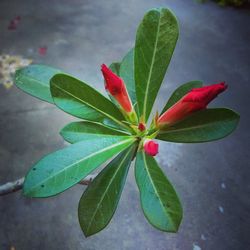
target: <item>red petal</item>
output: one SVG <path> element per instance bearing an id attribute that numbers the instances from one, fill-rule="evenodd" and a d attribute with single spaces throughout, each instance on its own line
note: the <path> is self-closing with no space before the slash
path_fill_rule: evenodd
<path id="1" fill-rule="evenodd" d="M 40 47 L 38 50 L 39 54 L 43 56 L 46 55 L 47 51 L 47 47 L 45 45 L 44 47 Z"/>

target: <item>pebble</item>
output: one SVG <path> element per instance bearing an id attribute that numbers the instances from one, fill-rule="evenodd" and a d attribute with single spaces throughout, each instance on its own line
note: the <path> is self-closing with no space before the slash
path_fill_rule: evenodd
<path id="1" fill-rule="evenodd" d="M 222 213 L 224 213 L 224 208 L 221 206 L 219 206 L 219 211 Z"/>
<path id="2" fill-rule="evenodd" d="M 206 239 L 207 238 L 203 235 L 205 234 L 201 234 L 201 239 L 205 241 Z"/>
<path id="3" fill-rule="evenodd" d="M 193 244 L 193 250 L 202 250 L 201 247 L 194 243 Z"/>

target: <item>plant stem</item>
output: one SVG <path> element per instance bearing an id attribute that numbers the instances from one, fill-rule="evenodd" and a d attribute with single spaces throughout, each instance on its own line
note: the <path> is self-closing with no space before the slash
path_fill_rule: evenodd
<path id="1" fill-rule="evenodd" d="M 16 180 L 12 182 L 8 182 L 2 185 L 0 185 L 0 196 L 6 195 L 11 193 L 16 192 L 22 189 L 24 181 L 24 177 L 21 178 Z M 85 178 L 78 182 L 78 184 L 85 185 L 89 185 L 96 176 L 98 174 L 92 174 L 94 175 L 89 175 Z"/>

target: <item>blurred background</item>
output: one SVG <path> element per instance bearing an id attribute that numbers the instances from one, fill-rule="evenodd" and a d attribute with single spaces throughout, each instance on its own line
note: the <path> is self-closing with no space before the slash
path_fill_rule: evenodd
<path id="1" fill-rule="evenodd" d="M 139 203 L 139 195 L 135 183 L 132 166 L 117 210 L 111 222 L 105 230 L 86 239 L 80 229 L 77 217 L 78 201 L 85 187 L 78 185 L 55 197 L 44 199 L 27 199 L 18 192 L 0 197 L 0 249 L 16 250 L 73 249 L 96 250 L 124 249 L 149 250 L 198 250 L 202 249 L 221 250 L 244 250 L 250 247 L 250 185 L 249 146 L 250 138 L 248 130 L 250 122 L 249 104 L 250 78 L 250 9 L 248 5 L 241 7 L 221 7 L 213 1 L 202 3 L 190 0 L 128 0 L 124 1 L 112 0 L 49 0 L 37 1 L 0 0 L 0 7 L 0 184 L 23 177 L 31 166 L 43 156 L 67 145 L 58 133 L 63 126 L 75 119 L 51 105 L 29 96 L 12 85 L 12 75 L 16 67 L 24 66 L 32 62 L 53 66 L 82 79 L 104 93 L 103 81 L 99 67 L 103 63 L 109 64 L 113 61 L 119 61 L 134 44 L 136 29 L 145 12 L 152 7 L 168 7 L 176 14 L 180 25 L 180 37 L 155 106 L 160 111 L 172 91 L 181 84 L 191 80 L 202 80 L 207 84 L 225 81 L 229 86 L 228 90 L 213 102 L 211 106 L 232 108 L 241 114 L 241 120 L 237 130 L 233 134 L 221 141 L 202 144 L 186 144 L 160 143 L 160 153 L 157 157 L 161 166 L 175 187 L 181 198 L 184 210 L 183 221 L 177 234 L 165 233 L 154 229 L 145 219 Z"/>

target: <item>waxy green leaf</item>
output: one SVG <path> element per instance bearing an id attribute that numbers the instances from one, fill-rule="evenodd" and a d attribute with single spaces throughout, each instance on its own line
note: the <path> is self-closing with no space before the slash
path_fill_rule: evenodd
<path id="1" fill-rule="evenodd" d="M 95 121 L 99 121 L 105 118 L 109 119 L 123 127 L 127 128 L 129 127 L 122 123 L 125 118 L 117 107 L 109 100 L 96 90 L 85 83 L 77 79 L 65 74 L 56 74 L 51 80 L 50 87 L 51 85 L 51 93 L 53 97 L 55 104 L 60 108 L 66 112 L 75 116 L 86 120 Z"/>
<path id="2" fill-rule="evenodd" d="M 110 119 L 105 118 L 99 121 L 99 122 L 106 126 L 111 128 L 112 129 L 125 131 L 123 132 L 128 133 L 128 129 L 127 127 L 119 126 L 120 125 L 116 123 L 111 121 Z M 130 131 L 131 133 L 131 130 Z"/>
<path id="3" fill-rule="evenodd" d="M 134 155 L 135 145 L 132 145 L 131 147 L 122 152 L 109 163 L 98 175 L 94 180 L 87 188 L 83 194 L 80 200 L 78 210 L 78 216 L 80 225 L 85 236 L 89 236 L 94 234 L 98 232 L 107 226 L 111 219 L 116 209 L 124 186 L 129 168 L 133 155 Z"/>
<path id="4" fill-rule="evenodd" d="M 86 121 L 83 121 L 79 122 L 73 122 L 65 126 L 60 132 L 61 136 L 67 141 L 70 143 L 73 143 L 81 141 L 91 141 L 93 138 L 107 136 L 107 135 L 114 136 L 120 135 L 123 136 L 129 135 L 127 132 L 127 135 L 124 131 L 111 128 L 102 124 L 93 122 Z"/>
<path id="5" fill-rule="evenodd" d="M 54 102 L 50 92 L 50 79 L 56 74 L 60 73 L 62 72 L 58 69 L 53 68 L 45 65 L 32 65 L 25 67 L 16 71 L 15 78 L 15 83 L 17 87 L 31 95 L 40 99 L 54 104 Z"/>
<path id="6" fill-rule="evenodd" d="M 191 81 L 182 85 L 175 90 L 171 96 L 163 109 L 161 113 L 162 114 L 168 109 L 174 105 L 176 103 L 185 95 L 194 88 L 198 88 L 202 87 L 202 82 L 200 81 Z"/>
<path id="7" fill-rule="evenodd" d="M 125 56 L 122 60 L 120 67 L 120 71 L 119 72 L 120 76 L 123 80 L 125 84 L 132 102 L 133 104 L 134 105 L 135 105 L 137 101 L 136 98 L 135 83 L 134 76 L 134 48 L 132 48 Z"/>
<path id="8" fill-rule="evenodd" d="M 162 171 L 153 157 L 148 155 L 143 152 L 138 152 L 136 158 L 135 171 L 136 181 L 139 188 L 140 193 L 141 205 L 145 215 L 149 222 L 155 227 L 161 230 L 168 232 L 177 232 L 182 219 L 182 207 L 176 192 L 171 184 Z"/>
<path id="9" fill-rule="evenodd" d="M 159 9 L 153 9 L 145 15 L 137 31 L 136 38 L 134 57 L 135 83 L 137 99 L 140 113 L 145 119 L 146 122 L 149 116 L 166 71 L 171 59 L 178 37 L 179 32 L 178 29 L 178 24 L 176 19 L 172 12 L 167 9 L 161 8 Z"/>
<path id="10" fill-rule="evenodd" d="M 217 108 L 215 109 L 208 109 L 196 112 L 187 118 L 168 128 L 162 131 L 158 134 L 157 139 L 174 142 L 187 143 L 193 143 L 206 142 L 220 139 L 230 134 L 236 128 L 239 121 L 240 116 L 232 110 L 224 108 Z"/>
<path id="11" fill-rule="evenodd" d="M 90 141 L 84 141 L 73 144 L 66 148 L 50 154 L 41 159 L 38 163 L 34 165 L 25 178 L 23 191 L 24 195 L 31 197 L 47 197 L 55 195 L 69 188 L 84 178 L 99 166 L 113 156 L 131 145 L 136 140 L 132 137 L 126 136 L 106 136 L 100 137 L 98 136 Z"/>

